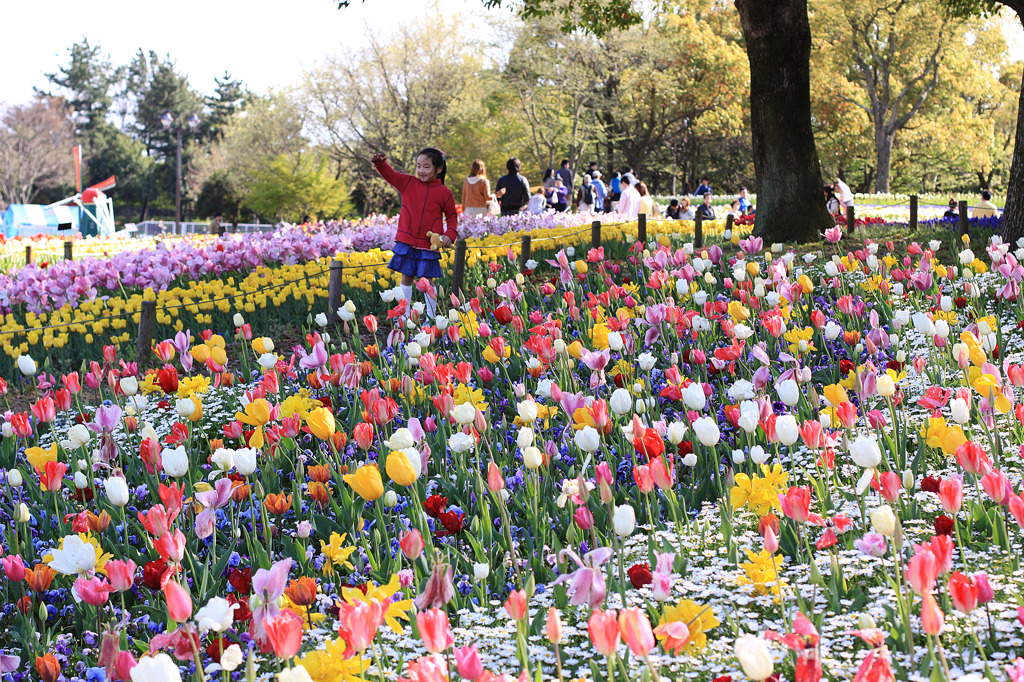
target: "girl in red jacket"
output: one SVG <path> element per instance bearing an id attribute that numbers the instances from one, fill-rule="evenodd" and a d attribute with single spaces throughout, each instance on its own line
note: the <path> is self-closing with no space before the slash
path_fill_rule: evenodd
<path id="1" fill-rule="evenodd" d="M 452 191 L 444 185 L 446 162 L 443 152 L 434 148 L 425 148 L 417 155 L 415 176 L 396 172 L 387 162 L 385 154 L 375 154 L 371 160 L 381 176 L 401 193 L 401 206 L 393 256 L 387 267 L 402 274 L 401 291 L 411 307 L 413 282 L 419 278 L 432 279 L 441 276 L 440 253 L 432 250 L 427 231 L 442 235 L 442 246 L 449 247 L 458 238 L 455 202 Z M 425 311 L 427 320 L 432 320 L 436 311 L 436 298 L 425 294 Z"/>

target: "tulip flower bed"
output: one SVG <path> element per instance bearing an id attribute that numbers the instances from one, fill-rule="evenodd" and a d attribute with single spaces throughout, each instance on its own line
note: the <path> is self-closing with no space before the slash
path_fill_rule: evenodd
<path id="1" fill-rule="evenodd" d="M 141 368 L 111 345 L 93 353 L 80 346 L 83 371 L 51 374 L 24 353 L 2 383 L 32 397 L 28 409 L 7 412 L 0 423 L 1 671 L 10 680 L 447 680 L 636 679 L 761 680 L 1024 679 L 1020 557 L 1024 509 L 1020 452 L 1024 420 L 1019 253 L 994 240 L 980 255 L 960 245 L 954 262 L 938 262 L 941 243 L 867 244 L 853 252 L 775 253 L 753 237 L 696 252 L 664 222 L 649 229 L 651 244 L 630 246 L 633 225 L 607 226 L 606 249 L 562 248 L 572 231 L 556 232 L 524 276 L 505 247 L 475 251 L 467 300 L 443 298 L 445 312 L 432 321 L 386 292 L 388 279 L 365 266 L 353 276 L 339 326 L 310 326 L 292 349 L 261 334 L 261 309 L 218 312 L 157 336 L 157 368 Z"/>
<path id="2" fill-rule="evenodd" d="M 157 335 L 170 335 L 188 328 L 229 326 L 234 312 L 247 313 L 254 324 L 264 329 L 283 320 L 304 320 L 313 312 L 325 310 L 330 261 L 342 261 L 344 297 L 362 306 L 378 300 L 377 291 L 397 285 L 398 279 L 386 266 L 391 252 L 375 248 L 368 251 L 341 251 L 352 247 L 351 235 L 320 231 L 310 234 L 307 228 L 284 228 L 270 236 L 258 235 L 231 236 L 221 240 L 204 237 L 182 239 L 147 250 L 22 268 L 0 277 L 0 306 L 9 309 L 0 324 L 0 372 L 13 370 L 13 360 L 25 353 L 48 357 L 55 368 L 77 367 L 96 345 L 115 345 L 132 352 L 143 299 L 157 302 Z M 467 268 L 479 270 L 507 254 L 507 246 L 520 247 L 512 231 L 532 234 L 538 256 L 553 249 L 561 240 L 576 243 L 589 236 L 590 227 L 544 227 L 551 217 L 538 218 L 523 217 L 517 225 L 508 220 L 468 221 L 460 227 L 468 235 L 481 234 L 468 240 Z M 652 222 L 647 234 L 654 238 L 692 233 L 692 223 Z M 636 223 L 608 223 L 603 236 L 613 244 L 636 232 Z M 711 223 L 704 229 L 710 240 L 721 233 L 723 223 Z M 452 251 L 444 252 L 442 265 L 450 271 Z M 486 234 L 488 224 L 495 234 Z"/>

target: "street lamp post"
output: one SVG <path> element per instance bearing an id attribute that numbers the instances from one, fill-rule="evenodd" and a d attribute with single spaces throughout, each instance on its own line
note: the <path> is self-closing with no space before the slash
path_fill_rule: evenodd
<path id="1" fill-rule="evenodd" d="M 164 128 L 175 133 L 177 141 L 176 162 L 175 234 L 180 234 L 181 208 L 182 166 L 182 146 L 184 127 L 180 125 L 174 125 L 174 116 L 168 111 L 163 114 L 160 119 Z M 200 121 L 198 116 L 194 113 L 187 118 L 187 126 L 190 131 L 195 131 Z"/>

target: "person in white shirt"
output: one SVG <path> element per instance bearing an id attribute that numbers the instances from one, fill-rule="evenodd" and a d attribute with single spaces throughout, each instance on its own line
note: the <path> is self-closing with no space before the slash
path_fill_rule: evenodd
<path id="1" fill-rule="evenodd" d="M 640 208 L 641 196 L 634 186 L 634 180 L 631 175 L 627 174 L 620 179 L 621 194 L 617 207 L 618 212 L 628 219 L 634 219 L 638 216 Z"/>
<path id="2" fill-rule="evenodd" d="M 545 197 L 543 187 L 539 187 L 534 195 L 532 195 L 527 206 L 527 213 L 537 215 L 544 213 L 547 209 L 547 200 Z"/>
<path id="3" fill-rule="evenodd" d="M 835 180 L 835 188 L 839 194 L 839 200 L 846 206 L 850 207 L 854 206 L 854 196 L 849 186 L 838 177 Z"/>

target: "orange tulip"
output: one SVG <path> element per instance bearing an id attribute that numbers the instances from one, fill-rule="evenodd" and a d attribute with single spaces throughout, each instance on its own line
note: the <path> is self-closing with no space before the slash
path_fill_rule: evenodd
<path id="1" fill-rule="evenodd" d="M 310 606 L 315 600 L 318 589 L 315 579 L 303 576 L 290 582 L 288 587 L 285 590 L 285 595 L 295 604 L 301 606 Z"/>
<path id="2" fill-rule="evenodd" d="M 292 505 L 293 498 L 292 495 L 278 494 L 271 493 L 266 495 L 264 505 L 269 513 L 279 515 L 286 513 Z"/>

